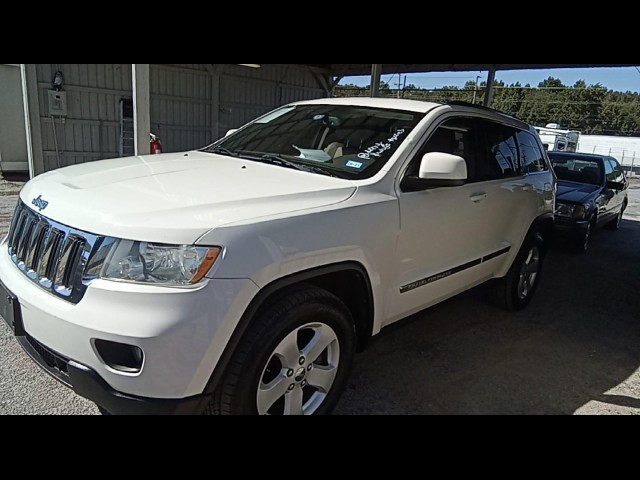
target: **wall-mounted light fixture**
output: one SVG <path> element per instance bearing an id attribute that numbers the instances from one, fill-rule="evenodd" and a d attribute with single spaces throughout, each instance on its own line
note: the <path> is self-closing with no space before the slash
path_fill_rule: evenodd
<path id="1" fill-rule="evenodd" d="M 62 91 L 63 87 L 64 79 L 63 73 L 61 71 L 57 71 L 54 76 L 53 83 L 53 89 L 56 91 Z"/>

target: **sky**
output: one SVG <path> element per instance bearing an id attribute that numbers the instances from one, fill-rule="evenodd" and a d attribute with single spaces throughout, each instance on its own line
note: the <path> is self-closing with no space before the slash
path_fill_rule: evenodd
<path id="1" fill-rule="evenodd" d="M 599 83 L 612 90 L 640 92 L 640 69 L 633 67 L 628 68 L 607 68 L 573 69 L 533 70 L 497 72 L 497 79 L 509 84 L 519 82 L 523 85 L 528 84 L 536 86 L 542 81 L 550 76 L 561 79 L 567 85 L 573 85 L 579 80 L 585 80 L 588 85 Z M 407 74 L 407 84 L 413 84 L 419 87 L 430 89 L 446 86 L 464 86 L 467 81 L 475 81 L 478 75 L 482 76 L 481 81 L 486 81 L 487 72 L 436 72 L 424 74 Z M 340 84 L 352 83 L 358 85 L 365 86 L 370 84 L 370 77 L 346 77 Z M 383 75 L 383 81 L 392 83 L 392 88 L 397 88 L 398 75 Z M 404 74 L 402 80 L 404 84 Z"/>

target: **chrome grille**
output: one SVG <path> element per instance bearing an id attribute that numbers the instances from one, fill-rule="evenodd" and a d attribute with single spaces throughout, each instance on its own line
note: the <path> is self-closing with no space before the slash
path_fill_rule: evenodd
<path id="1" fill-rule="evenodd" d="M 103 240 L 101 237 L 71 228 L 48 219 L 36 213 L 20 202 L 16 209 L 7 241 L 9 254 L 12 260 L 26 276 L 45 290 L 72 303 L 78 303 L 85 294 L 87 283 L 82 279 L 90 256 Z"/>

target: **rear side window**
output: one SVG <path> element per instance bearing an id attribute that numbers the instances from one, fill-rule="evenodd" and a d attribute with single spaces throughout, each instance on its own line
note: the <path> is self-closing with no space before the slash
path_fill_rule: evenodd
<path id="1" fill-rule="evenodd" d="M 508 126 L 488 121 L 480 120 L 485 141 L 486 155 L 486 161 L 482 166 L 482 172 L 479 172 L 479 176 L 485 180 L 490 180 L 507 178 L 520 175 L 521 171 L 519 163 L 519 155 L 517 143 L 517 136 L 518 130 Z"/>
<path id="2" fill-rule="evenodd" d="M 525 173 L 537 173 L 547 171 L 548 167 L 545 159 L 545 155 L 535 137 L 530 132 L 520 131 L 517 134 L 517 138 L 520 149 L 520 156 L 522 168 Z"/>

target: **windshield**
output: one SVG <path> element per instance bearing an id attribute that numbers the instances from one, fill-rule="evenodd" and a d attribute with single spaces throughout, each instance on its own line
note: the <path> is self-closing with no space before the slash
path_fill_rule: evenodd
<path id="1" fill-rule="evenodd" d="M 574 157 L 566 155 L 557 155 L 549 154 L 551 161 L 556 174 L 559 180 L 568 181 L 578 183 L 597 185 L 602 185 L 603 181 L 603 168 L 598 160 L 585 157 Z"/>
<path id="2" fill-rule="evenodd" d="M 262 161 L 270 161 L 277 166 L 294 167 L 315 173 L 323 173 L 349 179 L 367 179 L 380 171 L 424 116 L 420 113 L 353 106 L 319 105 L 288 106 L 269 114 L 210 147 L 206 151 Z"/>

